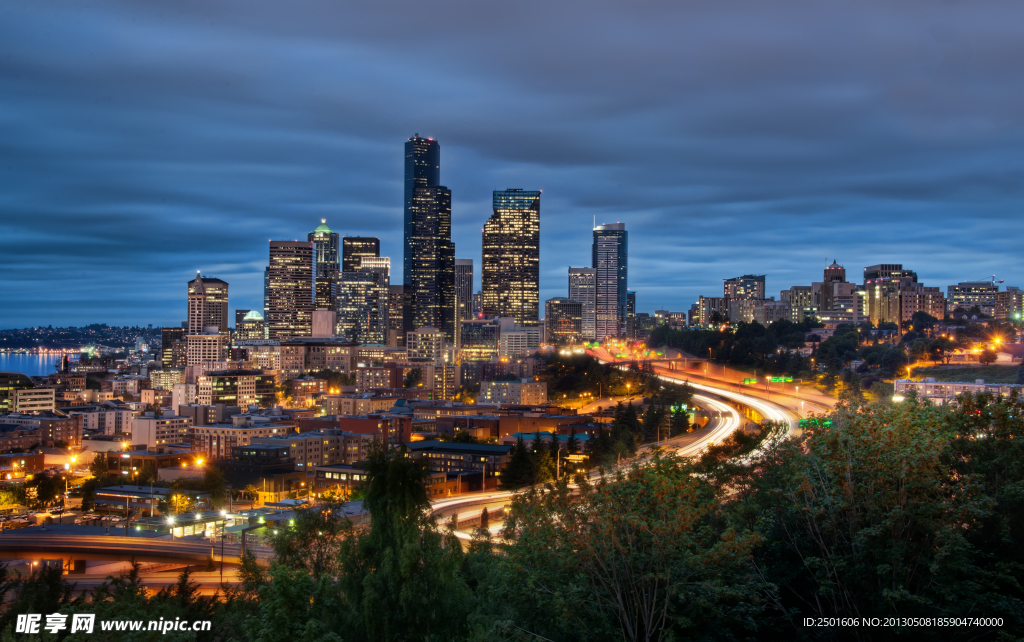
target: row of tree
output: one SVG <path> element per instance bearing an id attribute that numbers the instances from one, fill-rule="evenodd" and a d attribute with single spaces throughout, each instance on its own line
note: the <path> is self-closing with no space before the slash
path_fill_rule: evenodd
<path id="1" fill-rule="evenodd" d="M 111 581 L 80 602 L 59 573 L 0 580 L 9 607 L 0 622 L 6 636 L 17 613 L 96 612 L 100 618 L 212 618 L 215 630 L 198 639 L 351 641 L 548 640 L 565 641 L 771 640 L 1018 639 L 1024 635 L 1024 448 L 1024 403 L 1019 397 L 997 398 L 983 393 L 944 408 L 912 397 L 900 405 L 841 403 L 835 413 L 796 439 L 756 439 L 745 435 L 714 447 L 698 462 L 665 456 L 574 489 L 561 481 L 520 494 L 512 503 L 498 547 L 482 528 L 465 551 L 451 529 L 432 520 L 421 467 L 403 455 L 372 454 L 365 503 L 373 518 L 369 527 L 355 528 L 331 505 L 303 511 L 273 539 L 277 557 L 267 570 L 245 559 L 241 586 L 211 598 L 199 598 L 187 575 L 163 593 L 148 595 L 132 573 Z M 885 626 L 844 626 L 836 618 L 880 618 Z M 938 617 L 973 618 L 953 626 L 935 626 Z M 780 436 L 780 426 L 767 426 L 764 435 Z M 174 633 L 159 639 L 194 639 Z M 824 625 L 805 627 L 805 617 Z"/>

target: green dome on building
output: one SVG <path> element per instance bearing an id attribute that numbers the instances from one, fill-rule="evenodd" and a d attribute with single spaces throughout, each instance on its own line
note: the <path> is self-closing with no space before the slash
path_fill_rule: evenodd
<path id="1" fill-rule="evenodd" d="M 250 310 L 243 318 L 243 322 L 258 321 L 263 322 L 264 318 L 261 313 L 255 310 Z"/>
<path id="2" fill-rule="evenodd" d="M 326 219 L 321 219 L 321 224 L 313 230 L 313 234 L 332 234 L 333 232 L 330 227 L 326 223 Z"/>

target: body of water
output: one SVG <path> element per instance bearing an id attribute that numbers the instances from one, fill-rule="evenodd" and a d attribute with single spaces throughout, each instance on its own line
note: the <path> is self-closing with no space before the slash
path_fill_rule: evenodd
<path id="1" fill-rule="evenodd" d="M 31 376 L 46 376 L 55 372 L 61 359 L 60 355 L 14 354 L 0 353 L 0 372 L 16 372 Z"/>

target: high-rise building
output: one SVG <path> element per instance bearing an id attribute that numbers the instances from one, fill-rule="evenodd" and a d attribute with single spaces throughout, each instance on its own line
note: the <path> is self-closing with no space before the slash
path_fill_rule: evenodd
<path id="1" fill-rule="evenodd" d="M 182 368 L 186 366 L 187 352 L 186 329 L 178 327 L 161 328 L 161 364 L 163 368 Z"/>
<path id="2" fill-rule="evenodd" d="M 244 319 L 246 315 L 251 311 L 247 309 L 235 309 L 235 328 L 237 329 L 239 325 Z"/>
<path id="3" fill-rule="evenodd" d="M 1024 291 L 1017 287 L 1011 286 L 1007 286 L 1005 291 L 996 293 L 994 316 L 997 319 L 1019 321 L 1024 313 Z"/>
<path id="4" fill-rule="evenodd" d="M 326 224 L 326 219 L 321 219 L 321 224 L 308 234 L 308 241 L 313 244 L 315 289 L 314 294 L 314 308 L 334 309 L 335 304 L 334 285 L 338 277 L 339 269 L 339 235 Z"/>
<path id="5" fill-rule="evenodd" d="M 594 341 L 596 337 L 596 303 L 597 281 L 597 270 L 593 268 L 570 268 L 568 270 L 568 299 L 581 303 L 581 336 L 584 341 Z"/>
<path id="6" fill-rule="evenodd" d="M 198 334 L 203 332 L 205 328 L 216 327 L 218 332 L 228 334 L 228 283 L 220 279 L 200 276 L 197 271 L 196 279 L 188 283 L 188 334 Z"/>
<path id="7" fill-rule="evenodd" d="M 956 285 L 951 285 L 947 287 L 949 306 L 952 311 L 959 309 L 969 311 L 976 305 L 982 313 L 990 316 L 994 315 L 996 303 L 996 296 L 999 291 L 999 285 L 989 281 L 981 281 L 979 282 L 961 282 Z"/>
<path id="8" fill-rule="evenodd" d="M 864 268 L 864 288 L 868 315 L 872 324 L 889 323 L 900 324 L 911 319 L 914 313 L 920 311 L 941 319 L 945 316 L 945 299 L 938 287 L 926 287 L 917 281 L 917 272 L 903 269 L 902 264 L 880 264 Z"/>
<path id="9" fill-rule="evenodd" d="M 456 303 L 457 312 L 456 316 L 459 321 L 473 318 L 473 259 L 455 259 L 455 281 Z"/>
<path id="10" fill-rule="evenodd" d="M 727 301 L 738 300 L 761 300 L 765 299 L 765 275 L 746 275 L 724 280 L 724 297 Z"/>
<path id="11" fill-rule="evenodd" d="M 410 313 L 413 330 L 426 326 L 439 329 L 451 345 L 456 341 L 455 318 L 455 290 L 454 245 L 451 241 L 451 192 L 444 186 L 430 187 L 416 187 L 412 206 L 413 224 L 410 249 L 414 252 L 411 279 L 411 284 L 407 284 L 410 300 Z"/>
<path id="12" fill-rule="evenodd" d="M 404 346 L 405 338 L 404 319 L 408 317 L 409 306 L 409 298 L 406 294 L 406 288 L 402 285 L 390 285 L 388 297 L 388 337 L 387 346 L 398 347 Z"/>
<path id="13" fill-rule="evenodd" d="M 222 361 L 227 359 L 230 343 L 226 335 L 216 332 L 211 331 L 203 333 L 191 334 L 186 336 L 187 348 L 186 366 L 198 365 L 204 361 Z"/>
<path id="14" fill-rule="evenodd" d="M 570 298 L 557 297 L 545 301 L 545 342 L 549 344 L 565 343 L 570 344 L 579 343 L 582 339 L 582 314 L 583 304 Z"/>
<path id="15" fill-rule="evenodd" d="M 342 253 L 341 272 L 356 272 L 362 264 L 363 257 L 380 257 L 380 242 L 378 238 L 374 237 L 351 237 L 347 236 L 342 239 Z"/>
<path id="16" fill-rule="evenodd" d="M 356 272 L 342 272 L 338 283 L 337 336 L 350 341 L 366 344 L 384 344 L 387 340 L 387 320 L 388 288 L 381 283 L 382 279 L 380 273 L 360 270 Z"/>
<path id="17" fill-rule="evenodd" d="M 417 239 L 414 228 L 413 206 L 416 188 L 440 187 L 440 151 L 438 142 L 430 138 L 421 138 L 418 133 L 405 142 L 404 193 L 404 259 L 402 284 L 408 288 L 412 286 L 413 259 L 416 254 L 415 247 Z"/>
<path id="18" fill-rule="evenodd" d="M 432 361 L 437 361 L 443 358 L 445 342 L 445 338 L 440 330 L 430 327 L 421 327 L 415 331 L 409 332 L 406 339 L 406 348 L 409 359 L 428 359 Z"/>
<path id="19" fill-rule="evenodd" d="M 626 312 L 627 272 L 628 260 L 628 234 L 623 223 L 597 225 L 593 230 L 592 266 L 596 271 L 596 316 L 595 339 L 599 341 L 605 338 L 618 336 L 622 333 Z"/>
<path id="20" fill-rule="evenodd" d="M 266 326 L 263 315 L 256 310 L 252 310 L 247 312 L 241 321 L 236 322 L 235 336 L 236 340 L 260 340 L 266 338 Z"/>
<path id="21" fill-rule="evenodd" d="M 314 309 L 313 285 L 314 281 L 314 248 L 312 242 L 289 241 L 270 241 L 269 265 L 266 271 L 266 287 L 265 310 L 269 339 L 284 340 L 295 337 L 310 337 L 312 330 L 312 313 Z"/>
<path id="22" fill-rule="evenodd" d="M 637 338 L 636 317 L 636 293 L 632 290 L 627 290 L 626 301 L 625 337 L 632 340 Z"/>
<path id="23" fill-rule="evenodd" d="M 493 213 L 484 226 L 482 249 L 482 288 L 484 313 L 489 316 L 510 317 L 521 326 L 537 326 L 539 315 L 539 232 L 540 191 L 526 191 L 521 188 L 493 192 Z"/>

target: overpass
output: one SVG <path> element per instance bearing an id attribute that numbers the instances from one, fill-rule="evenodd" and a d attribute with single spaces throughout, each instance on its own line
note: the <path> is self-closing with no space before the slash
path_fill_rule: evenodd
<path id="1" fill-rule="evenodd" d="M 141 563 L 157 563 L 180 562 L 184 565 L 215 563 L 221 564 L 221 544 L 207 541 L 172 540 L 160 537 L 127 537 L 123 535 L 90 535 L 46 531 L 30 528 L 0 533 L 0 559 L 62 560 L 67 568 L 80 568 L 75 562 L 93 561 L 124 562 L 134 560 Z M 223 563 L 234 565 L 240 564 L 239 549 L 237 545 L 224 544 Z M 268 562 L 271 554 L 267 551 L 256 550 L 257 560 Z"/>

